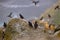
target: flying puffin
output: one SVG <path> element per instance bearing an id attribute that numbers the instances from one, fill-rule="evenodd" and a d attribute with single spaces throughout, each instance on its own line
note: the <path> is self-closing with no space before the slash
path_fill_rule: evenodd
<path id="1" fill-rule="evenodd" d="M 32 0 L 32 4 L 33 2 L 36 6 L 39 2 L 39 0 L 37 1 Z"/>

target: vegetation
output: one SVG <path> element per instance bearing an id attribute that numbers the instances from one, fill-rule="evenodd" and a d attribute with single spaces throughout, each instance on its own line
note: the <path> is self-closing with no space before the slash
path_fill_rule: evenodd
<path id="1" fill-rule="evenodd" d="M 11 27 L 7 27 L 5 33 L 4 40 L 12 40 L 13 37 L 17 34 L 19 33 L 16 31 L 14 31 L 16 30 Z"/>
<path id="2" fill-rule="evenodd" d="M 2 35 L 3 32 L 1 28 L 0 30 L 0 40 L 2 40 L 2 37 L 3 33 Z"/>
<path id="3" fill-rule="evenodd" d="M 4 40 L 12 40 L 12 38 L 16 36 L 18 34 L 20 34 L 16 31 L 16 27 L 14 27 L 11 23 L 11 26 L 9 22 L 8 24 L 4 33 L 5 33 L 4 38 Z M 0 28 L 0 40 L 2 40 L 2 39 L 3 33 L 2 35 L 3 31 L 3 27 L 1 30 Z M 14 20 L 14 22 L 15 22 L 15 21 Z"/>
<path id="4" fill-rule="evenodd" d="M 55 24 L 56 24 L 60 25 L 60 10 L 57 10 L 54 15 L 54 20 L 53 20 Z"/>

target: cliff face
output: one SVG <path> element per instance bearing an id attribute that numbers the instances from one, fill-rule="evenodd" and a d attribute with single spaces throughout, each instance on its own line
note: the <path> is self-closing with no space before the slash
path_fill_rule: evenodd
<path id="1" fill-rule="evenodd" d="M 48 36 L 49 35 L 43 32 L 43 30 L 38 28 L 37 29 L 34 29 L 29 27 L 28 23 L 25 21 L 20 19 L 12 19 L 12 20 L 10 20 L 10 22 L 8 23 L 8 27 L 12 27 L 12 28 L 15 28 L 16 31 L 19 33 L 14 36 L 12 36 L 12 40 L 50 40 L 48 39 L 49 36 Z M 16 27 L 16 28 L 15 27 Z M 8 39 L 7 39 L 8 40 Z"/>
<path id="2" fill-rule="evenodd" d="M 56 3 L 56 5 L 55 5 L 46 11 L 42 16 L 44 17 L 44 21 L 42 22 L 39 17 L 38 19 L 32 21 L 33 25 L 36 20 L 38 24 L 39 25 L 37 29 L 34 29 L 34 27 L 32 28 L 28 25 L 28 21 L 23 19 L 17 18 L 10 19 L 8 23 L 5 31 L 4 40 L 60 40 L 60 31 L 58 34 L 57 32 L 55 36 L 55 34 L 51 34 L 47 33 L 50 31 L 50 29 L 45 29 L 45 24 L 49 25 L 49 23 L 55 24 L 58 25 L 60 24 L 60 9 L 55 9 L 57 10 L 54 9 L 57 4 L 59 5 L 60 7 L 60 2 Z M 1 28 L 0 32 L 1 36 L 0 34 L 0 40 L 2 40 L 2 34 L 3 36 L 2 32 L 3 32 Z M 51 17 L 48 22 L 48 16 L 46 15 L 50 14 L 51 16 Z M 48 31 L 48 32 L 43 31 L 45 30 Z M 53 29 L 52 33 L 54 31 Z"/>

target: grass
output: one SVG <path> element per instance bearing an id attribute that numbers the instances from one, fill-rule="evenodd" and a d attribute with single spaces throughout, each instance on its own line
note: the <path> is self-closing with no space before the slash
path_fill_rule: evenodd
<path id="1" fill-rule="evenodd" d="M 57 10 L 54 15 L 53 18 L 54 18 L 53 22 L 56 24 L 60 25 L 60 10 Z"/>

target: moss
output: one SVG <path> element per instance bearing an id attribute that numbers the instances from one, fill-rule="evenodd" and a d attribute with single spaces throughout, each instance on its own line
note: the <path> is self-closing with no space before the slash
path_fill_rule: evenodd
<path id="1" fill-rule="evenodd" d="M 3 33 L 2 35 L 3 31 L 1 29 L 0 31 L 0 40 L 2 39 L 2 37 Z"/>
<path id="2" fill-rule="evenodd" d="M 58 33 L 57 33 L 56 37 L 60 38 L 60 32 Z"/>
<path id="3" fill-rule="evenodd" d="M 4 40 L 12 40 L 14 36 L 15 37 L 17 34 L 20 34 L 16 31 L 16 27 L 13 26 L 12 24 L 14 24 L 13 22 L 16 22 L 16 20 L 15 21 L 12 21 L 12 22 L 10 20 L 9 23 L 7 25 L 5 33 Z M 10 22 L 11 22 L 11 23 Z"/>
<path id="4" fill-rule="evenodd" d="M 11 32 L 5 32 L 4 40 L 12 40 L 12 36 Z"/>
<path id="5" fill-rule="evenodd" d="M 13 37 L 19 33 L 13 28 L 15 27 L 10 27 L 9 25 L 6 29 L 4 39 L 7 40 L 12 40 Z"/>
<path id="6" fill-rule="evenodd" d="M 60 10 L 58 10 L 55 12 L 54 19 L 55 20 L 53 20 L 55 24 L 60 24 Z"/>

